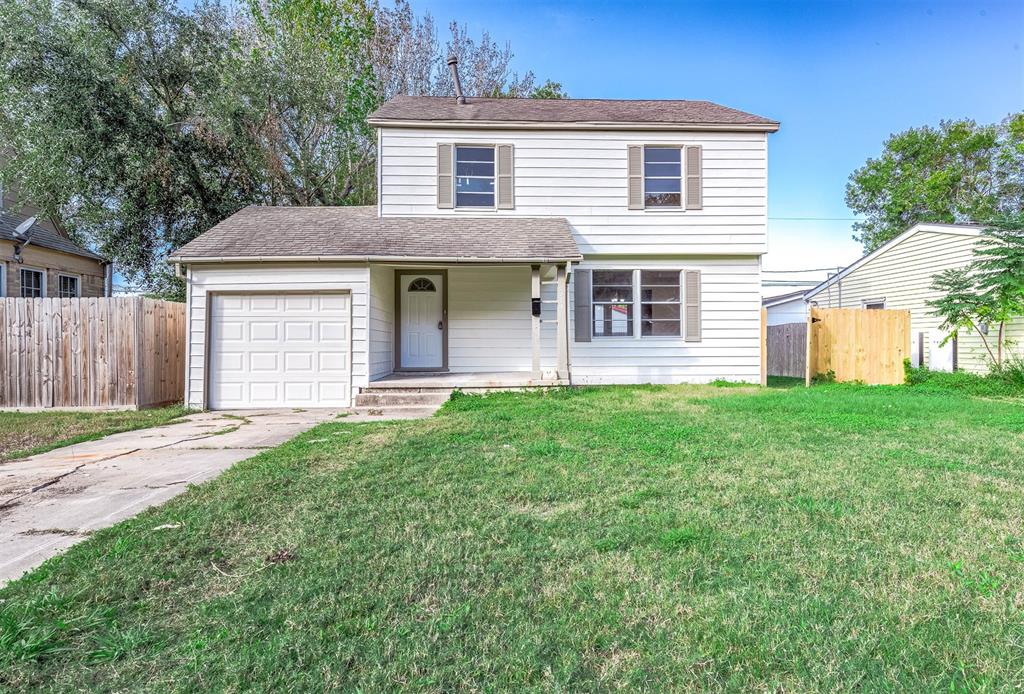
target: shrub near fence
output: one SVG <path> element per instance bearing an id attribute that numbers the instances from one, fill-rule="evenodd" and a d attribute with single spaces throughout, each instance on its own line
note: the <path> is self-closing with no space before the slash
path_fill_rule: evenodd
<path id="1" fill-rule="evenodd" d="M 185 328 L 184 304 L 134 297 L 75 299 L 35 299 L 13 298 L 0 299 L 0 407 L 74 408 L 79 407 L 148 407 L 181 400 L 183 396 Z"/>

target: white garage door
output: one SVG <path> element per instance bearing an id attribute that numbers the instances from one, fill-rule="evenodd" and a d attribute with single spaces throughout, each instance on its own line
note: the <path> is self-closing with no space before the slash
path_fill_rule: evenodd
<path id="1" fill-rule="evenodd" d="M 211 306 L 209 408 L 216 409 L 278 407 L 346 407 L 350 405 L 350 294 L 251 294 L 247 295 L 214 295 Z"/>

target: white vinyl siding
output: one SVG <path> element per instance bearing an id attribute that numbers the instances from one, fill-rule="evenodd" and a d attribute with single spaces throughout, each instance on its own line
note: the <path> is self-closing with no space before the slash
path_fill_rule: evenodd
<path id="1" fill-rule="evenodd" d="M 208 312 L 210 308 L 210 292 L 286 292 L 345 291 L 351 294 L 351 394 L 367 384 L 368 376 L 368 300 L 369 268 L 364 265 L 326 263 L 277 264 L 246 265 L 240 264 L 208 265 L 196 264 L 189 267 L 187 294 L 188 327 L 186 365 L 186 405 L 201 409 L 207 407 L 206 388 Z"/>
<path id="2" fill-rule="evenodd" d="M 841 279 L 841 288 L 835 284 L 810 298 L 821 307 L 841 307 L 848 308 L 859 308 L 866 302 L 878 302 L 884 298 L 885 308 L 910 310 L 911 314 L 911 341 L 916 342 L 920 331 L 939 334 L 940 319 L 932 315 L 926 301 L 938 298 L 939 294 L 930 288 L 933 276 L 943 270 L 965 266 L 972 261 L 972 250 L 977 242 L 977 235 L 971 234 L 920 230 L 871 259 Z M 984 374 L 988 369 L 987 354 L 978 335 L 963 331 L 958 338 L 958 368 Z M 1024 320 L 1018 320 L 1008 325 L 1008 337 L 1016 342 L 1018 351 L 1024 343 Z M 925 364 L 928 360 L 929 338 L 924 338 Z"/>
<path id="3" fill-rule="evenodd" d="M 760 262 L 757 256 L 726 258 L 686 258 L 631 260 L 629 265 L 640 270 L 699 270 L 701 274 L 701 342 L 686 342 L 683 336 L 661 337 L 596 337 L 590 342 L 569 342 L 573 382 L 579 384 L 706 382 L 717 379 L 760 382 Z M 621 269 L 622 261 L 586 259 L 579 267 L 590 270 Z M 574 314 L 574 300 L 568 303 Z"/>
<path id="4" fill-rule="evenodd" d="M 529 217 L 565 217 L 570 221 L 582 254 L 679 255 L 756 255 L 766 252 L 767 178 L 767 135 L 763 133 L 697 132 L 560 132 L 500 130 L 490 131 L 400 128 L 386 128 L 381 131 L 380 175 L 381 179 L 380 208 L 383 216 L 498 215 Z M 488 145 L 498 141 L 514 145 L 515 209 L 439 210 L 437 204 L 437 144 L 448 142 Z M 703 209 L 628 210 L 627 146 L 652 144 L 701 146 L 703 159 Z"/>
<path id="5" fill-rule="evenodd" d="M 394 371 L 395 280 L 393 268 L 374 265 L 370 267 L 369 308 L 369 375 L 370 381 L 384 376 Z"/>

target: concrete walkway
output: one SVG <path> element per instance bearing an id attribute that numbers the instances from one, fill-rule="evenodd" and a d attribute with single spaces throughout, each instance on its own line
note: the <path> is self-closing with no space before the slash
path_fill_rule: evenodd
<path id="1" fill-rule="evenodd" d="M 132 516 L 147 507 L 159 504 L 184 491 L 190 485 L 212 478 L 236 462 L 284 442 L 322 422 L 364 420 L 360 416 L 338 420 L 336 410 L 271 410 L 236 412 L 214 412 L 191 415 L 181 423 L 112 435 L 100 440 L 73 445 L 0 466 L 0 585 L 17 577 L 95 531 Z"/>

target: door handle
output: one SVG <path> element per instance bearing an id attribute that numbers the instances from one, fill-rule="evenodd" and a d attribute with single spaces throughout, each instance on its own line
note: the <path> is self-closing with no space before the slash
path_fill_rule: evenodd
<path id="1" fill-rule="evenodd" d="M 439 330 L 443 330 L 443 321 L 438 321 L 438 322 L 437 326 Z"/>

